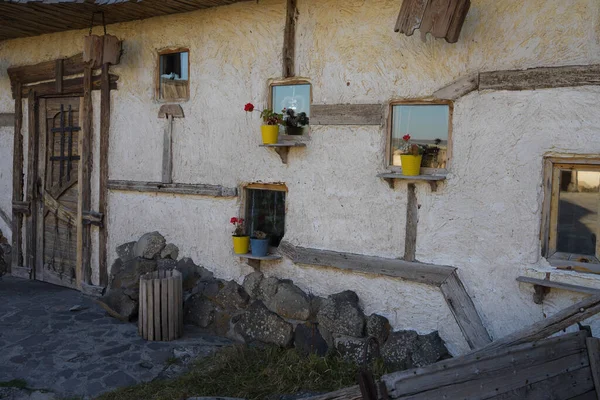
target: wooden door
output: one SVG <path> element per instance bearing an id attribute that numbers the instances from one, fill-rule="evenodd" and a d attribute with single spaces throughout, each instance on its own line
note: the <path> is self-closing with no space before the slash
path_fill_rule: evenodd
<path id="1" fill-rule="evenodd" d="M 78 178 L 80 161 L 79 152 L 80 124 L 79 120 L 80 98 L 61 98 L 41 99 L 39 105 L 39 119 L 40 149 L 38 186 L 40 203 L 38 209 L 36 279 L 68 287 L 76 288 L 79 281 L 77 263 L 77 224 L 79 189 Z"/>

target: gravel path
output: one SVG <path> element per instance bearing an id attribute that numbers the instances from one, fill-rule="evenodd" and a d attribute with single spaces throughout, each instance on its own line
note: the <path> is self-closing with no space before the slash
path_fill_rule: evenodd
<path id="1" fill-rule="evenodd" d="M 21 399 L 74 397 L 88 399 L 116 388 L 152 380 L 158 377 L 171 377 L 183 372 L 188 361 L 200 356 L 205 356 L 230 343 L 227 339 L 202 334 L 187 326 L 184 338 L 171 342 L 148 342 L 140 338 L 135 324 L 122 322 L 110 317 L 88 297 L 76 291 L 40 282 L 4 277 L 0 282 L 0 383 L 16 379 L 25 379 L 29 388 L 48 390 L 50 394 L 33 393 L 7 394 L 12 390 L 0 389 L 0 399 Z"/>

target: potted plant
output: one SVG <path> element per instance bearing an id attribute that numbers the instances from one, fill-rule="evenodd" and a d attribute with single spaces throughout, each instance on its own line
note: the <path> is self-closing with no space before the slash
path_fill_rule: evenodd
<path id="1" fill-rule="evenodd" d="M 269 240 L 266 233 L 261 231 L 254 231 L 252 236 L 250 240 L 251 252 L 253 256 L 263 257 L 267 255 L 268 251 L 269 244 Z"/>
<path id="2" fill-rule="evenodd" d="M 230 223 L 234 225 L 235 229 L 232 236 L 233 241 L 234 253 L 237 254 L 247 254 L 249 251 L 249 243 L 250 239 L 248 235 L 245 234 L 244 223 L 244 219 L 235 217 L 231 217 Z"/>
<path id="3" fill-rule="evenodd" d="M 283 114 L 283 119 L 287 135 L 302 135 L 304 130 L 305 126 L 309 125 L 309 118 L 305 112 L 301 112 L 297 114 L 293 109 L 287 109 L 285 108 L 282 110 Z"/>
<path id="4" fill-rule="evenodd" d="M 266 109 L 262 110 L 256 110 L 256 111 L 260 111 L 260 116 L 263 120 L 263 124 L 261 128 L 263 144 L 275 144 L 278 142 L 279 126 L 282 122 L 282 114 L 274 113 L 272 109 Z M 251 103 L 247 103 L 244 108 L 244 111 L 249 112 L 255 111 L 254 105 Z"/>
<path id="5" fill-rule="evenodd" d="M 400 148 L 401 154 L 401 161 L 402 171 L 403 175 L 408 176 L 416 176 L 420 174 L 420 170 L 422 159 L 423 147 L 417 144 L 411 143 L 411 136 L 407 134 L 402 137 L 403 141 Z"/>

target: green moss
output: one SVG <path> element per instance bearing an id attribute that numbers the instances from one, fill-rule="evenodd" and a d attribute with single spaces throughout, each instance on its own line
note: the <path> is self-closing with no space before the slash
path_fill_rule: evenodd
<path id="1" fill-rule="evenodd" d="M 19 379 L 12 379 L 14 380 L 6 381 L 4 382 L 0 381 L 0 387 L 9 387 L 21 389 L 27 389 L 27 383 L 25 380 Z"/>

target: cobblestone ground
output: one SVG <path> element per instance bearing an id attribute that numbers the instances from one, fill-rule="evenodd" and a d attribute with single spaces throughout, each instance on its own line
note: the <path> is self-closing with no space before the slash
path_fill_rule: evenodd
<path id="1" fill-rule="evenodd" d="M 138 336 L 136 324 L 124 323 L 108 316 L 92 299 L 76 291 L 40 282 L 4 277 L 0 282 L 0 384 L 15 379 L 25 380 L 29 389 L 41 389 L 51 393 L 18 391 L 13 389 L 0 388 L 0 399 L 26 399 L 81 398 L 88 399 L 110 390 L 152 380 L 158 377 L 171 377 L 183 372 L 187 363 L 194 358 L 208 355 L 220 347 L 231 344 L 227 339 L 200 334 L 186 326 L 184 338 L 171 342 L 147 342 Z M 70 311 L 77 305 L 80 311 Z"/>

